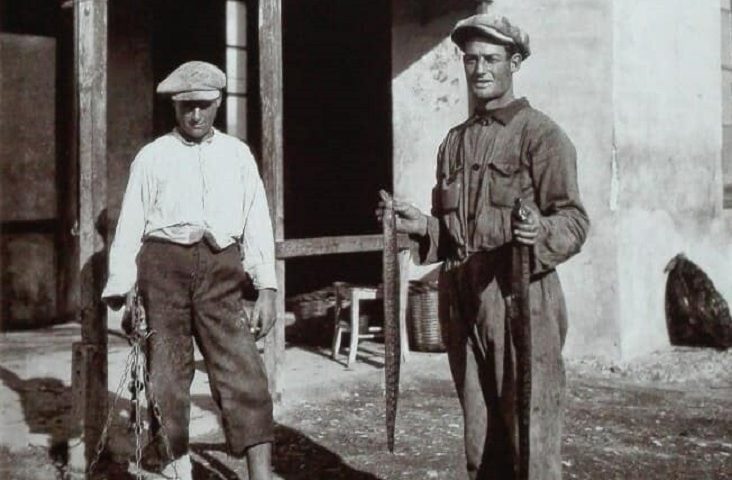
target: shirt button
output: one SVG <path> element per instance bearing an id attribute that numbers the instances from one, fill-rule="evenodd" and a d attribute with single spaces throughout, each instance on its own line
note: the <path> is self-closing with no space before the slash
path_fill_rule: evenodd
<path id="1" fill-rule="evenodd" d="M 477 171 L 481 168 L 481 165 L 477 163 L 474 163 L 472 166 L 472 170 Z"/>

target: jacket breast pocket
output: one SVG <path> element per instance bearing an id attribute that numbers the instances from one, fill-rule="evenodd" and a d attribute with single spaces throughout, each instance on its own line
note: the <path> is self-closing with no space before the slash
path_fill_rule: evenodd
<path id="1" fill-rule="evenodd" d="M 447 213 L 458 209 L 462 193 L 463 184 L 462 179 L 462 170 L 454 172 L 449 178 L 443 178 L 439 183 L 439 202 L 441 213 Z"/>
<path id="2" fill-rule="evenodd" d="M 489 196 L 492 205 L 500 207 L 513 207 L 516 198 L 520 197 L 522 193 L 522 171 L 519 164 L 505 163 L 491 163 L 489 166 L 490 175 Z"/>

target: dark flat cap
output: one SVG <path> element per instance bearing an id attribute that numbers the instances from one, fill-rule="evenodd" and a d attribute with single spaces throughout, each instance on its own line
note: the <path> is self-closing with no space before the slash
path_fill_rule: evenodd
<path id="1" fill-rule="evenodd" d="M 458 21 L 451 34 L 451 39 L 464 51 L 466 41 L 476 36 L 484 37 L 502 44 L 514 44 L 524 59 L 530 55 L 529 38 L 528 34 L 524 33 L 518 26 L 512 24 L 506 17 L 492 13 L 480 13 Z"/>
<path id="2" fill-rule="evenodd" d="M 179 66 L 162 81 L 157 85 L 157 94 L 170 95 L 173 100 L 213 100 L 219 97 L 221 91 L 226 85 L 226 75 L 217 67 L 209 63 L 200 61 L 190 61 Z"/>

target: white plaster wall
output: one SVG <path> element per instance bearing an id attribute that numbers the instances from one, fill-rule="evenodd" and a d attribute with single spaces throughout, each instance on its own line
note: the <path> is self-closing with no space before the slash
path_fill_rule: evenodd
<path id="1" fill-rule="evenodd" d="M 392 61 L 394 72 L 392 84 L 394 179 L 395 196 L 412 202 L 423 211 L 429 212 L 431 207 L 431 191 L 435 182 L 436 156 L 440 144 L 449 129 L 465 120 L 468 114 L 467 92 L 459 49 L 449 40 L 449 33 L 457 20 L 465 16 L 468 12 L 458 12 L 440 17 L 422 26 L 416 19 L 399 24 L 392 32 Z M 415 279 L 426 277 L 436 266 L 426 267 L 412 266 L 410 278 Z"/>
<path id="2" fill-rule="evenodd" d="M 619 271 L 617 281 L 619 289 L 622 357 L 628 358 L 669 346 L 664 313 L 665 265 L 674 254 L 683 251 L 706 271 L 726 298 L 732 299 L 732 283 L 728 272 L 732 264 L 729 212 L 722 212 L 721 129 L 720 14 L 718 0 L 699 0 L 691 9 L 689 3 L 679 0 L 615 0 L 614 31 L 613 97 L 619 185 L 618 248 Z"/>
<path id="3" fill-rule="evenodd" d="M 405 67 L 392 81 L 395 167 L 394 176 L 394 189 L 396 194 L 412 201 L 423 210 L 430 211 L 431 191 L 435 181 L 436 156 L 438 148 L 448 130 L 466 119 L 468 114 L 467 93 L 459 49 L 447 38 L 451 29 L 461 14 L 443 17 L 424 26 L 413 23 L 402 25 L 393 31 L 393 64 Z M 420 45 L 434 45 L 430 50 L 416 58 L 409 56 L 415 51 L 420 52 Z"/>

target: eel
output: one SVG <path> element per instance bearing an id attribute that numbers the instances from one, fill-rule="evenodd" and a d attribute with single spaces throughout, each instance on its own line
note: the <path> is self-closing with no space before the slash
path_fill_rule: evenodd
<path id="1" fill-rule="evenodd" d="M 400 339 L 399 304 L 399 271 L 396 220 L 391 197 L 385 196 L 385 203 L 382 221 L 384 245 L 383 252 L 383 294 L 384 316 L 385 368 L 385 409 L 387 440 L 387 445 L 390 452 L 394 453 L 394 438 L 399 390 L 400 365 L 401 357 Z"/>
<path id="2" fill-rule="evenodd" d="M 531 372 L 532 363 L 531 326 L 529 295 L 530 269 L 530 247 L 514 240 L 512 247 L 510 280 L 511 290 L 509 305 L 510 329 L 516 355 L 517 398 L 518 408 L 518 461 L 514 463 L 516 476 L 520 480 L 527 480 L 529 476 L 530 444 L 530 420 L 532 381 Z M 513 210 L 513 218 L 518 221 L 524 221 L 528 218 L 529 212 L 519 197 L 515 203 Z"/>

